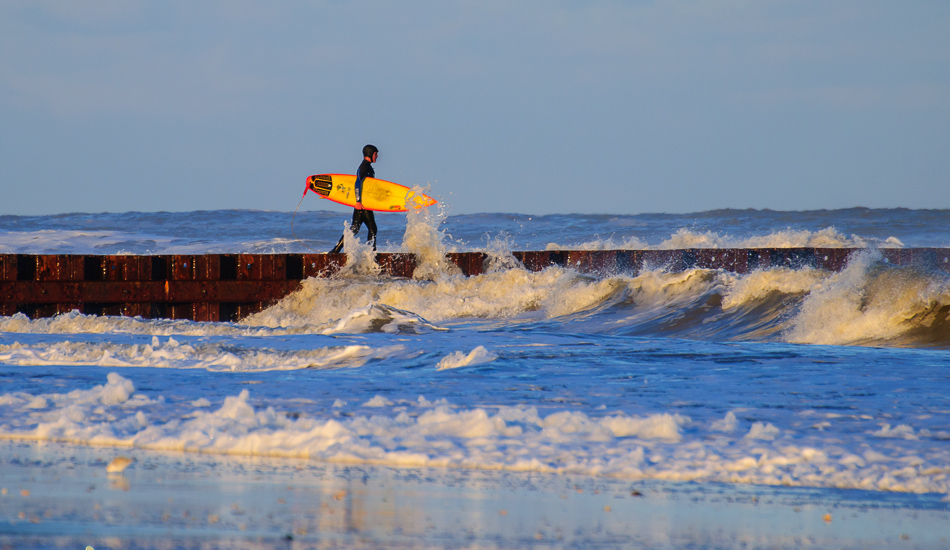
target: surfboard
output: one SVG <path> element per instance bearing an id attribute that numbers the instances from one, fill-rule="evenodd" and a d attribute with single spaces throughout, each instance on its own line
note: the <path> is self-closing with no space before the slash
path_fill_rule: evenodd
<path id="1" fill-rule="evenodd" d="M 368 210 L 390 212 L 407 212 L 407 206 L 414 209 L 427 207 L 437 203 L 435 199 L 421 193 L 415 193 L 409 188 L 400 184 L 374 178 L 366 178 L 363 183 L 362 200 L 363 207 Z M 354 188 L 356 179 L 356 175 L 338 174 L 311 175 L 307 179 L 307 191 L 313 191 L 320 196 L 343 205 L 356 207 Z"/>

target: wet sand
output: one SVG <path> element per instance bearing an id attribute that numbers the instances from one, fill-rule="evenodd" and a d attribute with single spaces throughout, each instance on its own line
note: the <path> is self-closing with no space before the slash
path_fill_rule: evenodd
<path id="1" fill-rule="evenodd" d="M 123 549 L 151 548 L 250 549 L 289 548 L 673 548 L 947 548 L 950 544 L 950 506 L 937 495 L 916 495 L 818 489 L 634 481 L 580 476 L 462 470 L 410 469 L 254 458 L 147 452 L 133 449 L 93 448 L 51 443 L 0 441 L 0 549 L 66 548 Z"/>

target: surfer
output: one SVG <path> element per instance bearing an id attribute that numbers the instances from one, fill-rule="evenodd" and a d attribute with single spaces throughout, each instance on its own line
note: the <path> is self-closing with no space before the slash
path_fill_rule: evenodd
<path id="1" fill-rule="evenodd" d="M 367 177 L 375 177 L 375 172 L 372 165 L 378 159 L 378 150 L 374 145 L 368 144 L 363 147 L 363 159 L 356 173 L 356 179 L 354 189 L 356 203 L 350 229 L 355 237 L 365 221 L 368 231 L 367 243 L 371 243 L 375 252 L 377 228 L 373 211 L 364 208 L 361 201 L 362 196 L 363 182 Z M 341 252 L 344 242 L 344 235 L 329 253 L 337 253 Z"/>

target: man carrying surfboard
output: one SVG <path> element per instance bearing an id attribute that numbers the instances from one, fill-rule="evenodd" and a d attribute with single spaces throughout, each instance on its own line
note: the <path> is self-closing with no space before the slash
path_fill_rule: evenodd
<path id="1" fill-rule="evenodd" d="M 368 231 L 367 243 L 371 243 L 375 252 L 376 249 L 376 240 L 377 228 L 373 211 L 363 207 L 362 200 L 363 183 L 365 179 L 375 177 L 375 172 L 372 166 L 378 159 L 378 150 L 374 145 L 368 144 L 363 147 L 363 159 L 356 173 L 356 178 L 354 189 L 356 203 L 350 229 L 355 237 L 365 221 Z M 338 253 L 342 251 L 345 233 L 344 234 L 330 253 Z"/>

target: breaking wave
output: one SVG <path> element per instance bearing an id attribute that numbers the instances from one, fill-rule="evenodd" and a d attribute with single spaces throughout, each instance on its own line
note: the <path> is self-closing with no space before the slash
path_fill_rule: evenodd
<path id="1" fill-rule="evenodd" d="M 536 273 L 516 266 L 472 277 L 450 274 L 427 280 L 396 280 L 384 278 L 342 279 L 308 279 L 300 290 L 269 309 L 243 320 L 247 325 L 276 328 L 341 326 L 343 331 L 354 314 L 370 308 L 391 308 L 420 329 L 431 330 L 459 323 L 544 323 L 573 332 L 641 336 L 661 336 L 716 341 L 780 341 L 811 344 L 950 347 L 950 274 L 889 266 L 873 250 L 856 257 L 843 271 L 837 273 L 810 268 L 767 268 L 742 275 L 722 270 L 694 269 L 676 272 L 648 268 L 635 275 L 593 277 L 555 266 Z"/>
<path id="2" fill-rule="evenodd" d="M 537 273 L 524 268 L 511 253 L 512 240 L 503 234 L 486 238 L 487 272 L 466 278 L 445 256 L 458 245 L 443 227 L 447 214 L 443 208 L 409 211 L 400 250 L 415 255 L 417 265 L 413 279 L 390 278 L 380 273 L 372 248 L 346 235 L 347 264 L 334 277 L 305 279 L 300 289 L 273 306 L 238 323 L 211 323 L 81 315 L 75 312 L 48 319 L 31 320 L 21 314 L 0 318 L 0 333 L 120 333 L 158 335 L 271 336 L 285 334 L 315 334 L 420 333 L 449 330 L 460 324 L 495 326 L 541 324 L 545 330 L 626 336 L 669 337 L 714 341 L 748 341 L 877 346 L 950 347 L 950 275 L 946 271 L 890 266 L 873 247 L 855 256 L 841 273 L 809 268 L 770 267 L 744 274 L 700 268 L 674 272 L 649 266 L 636 273 L 621 272 L 597 277 L 555 265 Z M 821 231 L 781 231 L 758 237 L 731 238 L 710 232 L 678 231 L 659 247 L 791 246 L 860 247 L 868 244 L 864 239 L 829 228 Z M 642 242 L 615 242 L 608 240 L 582 244 L 585 248 L 644 246 Z"/>

